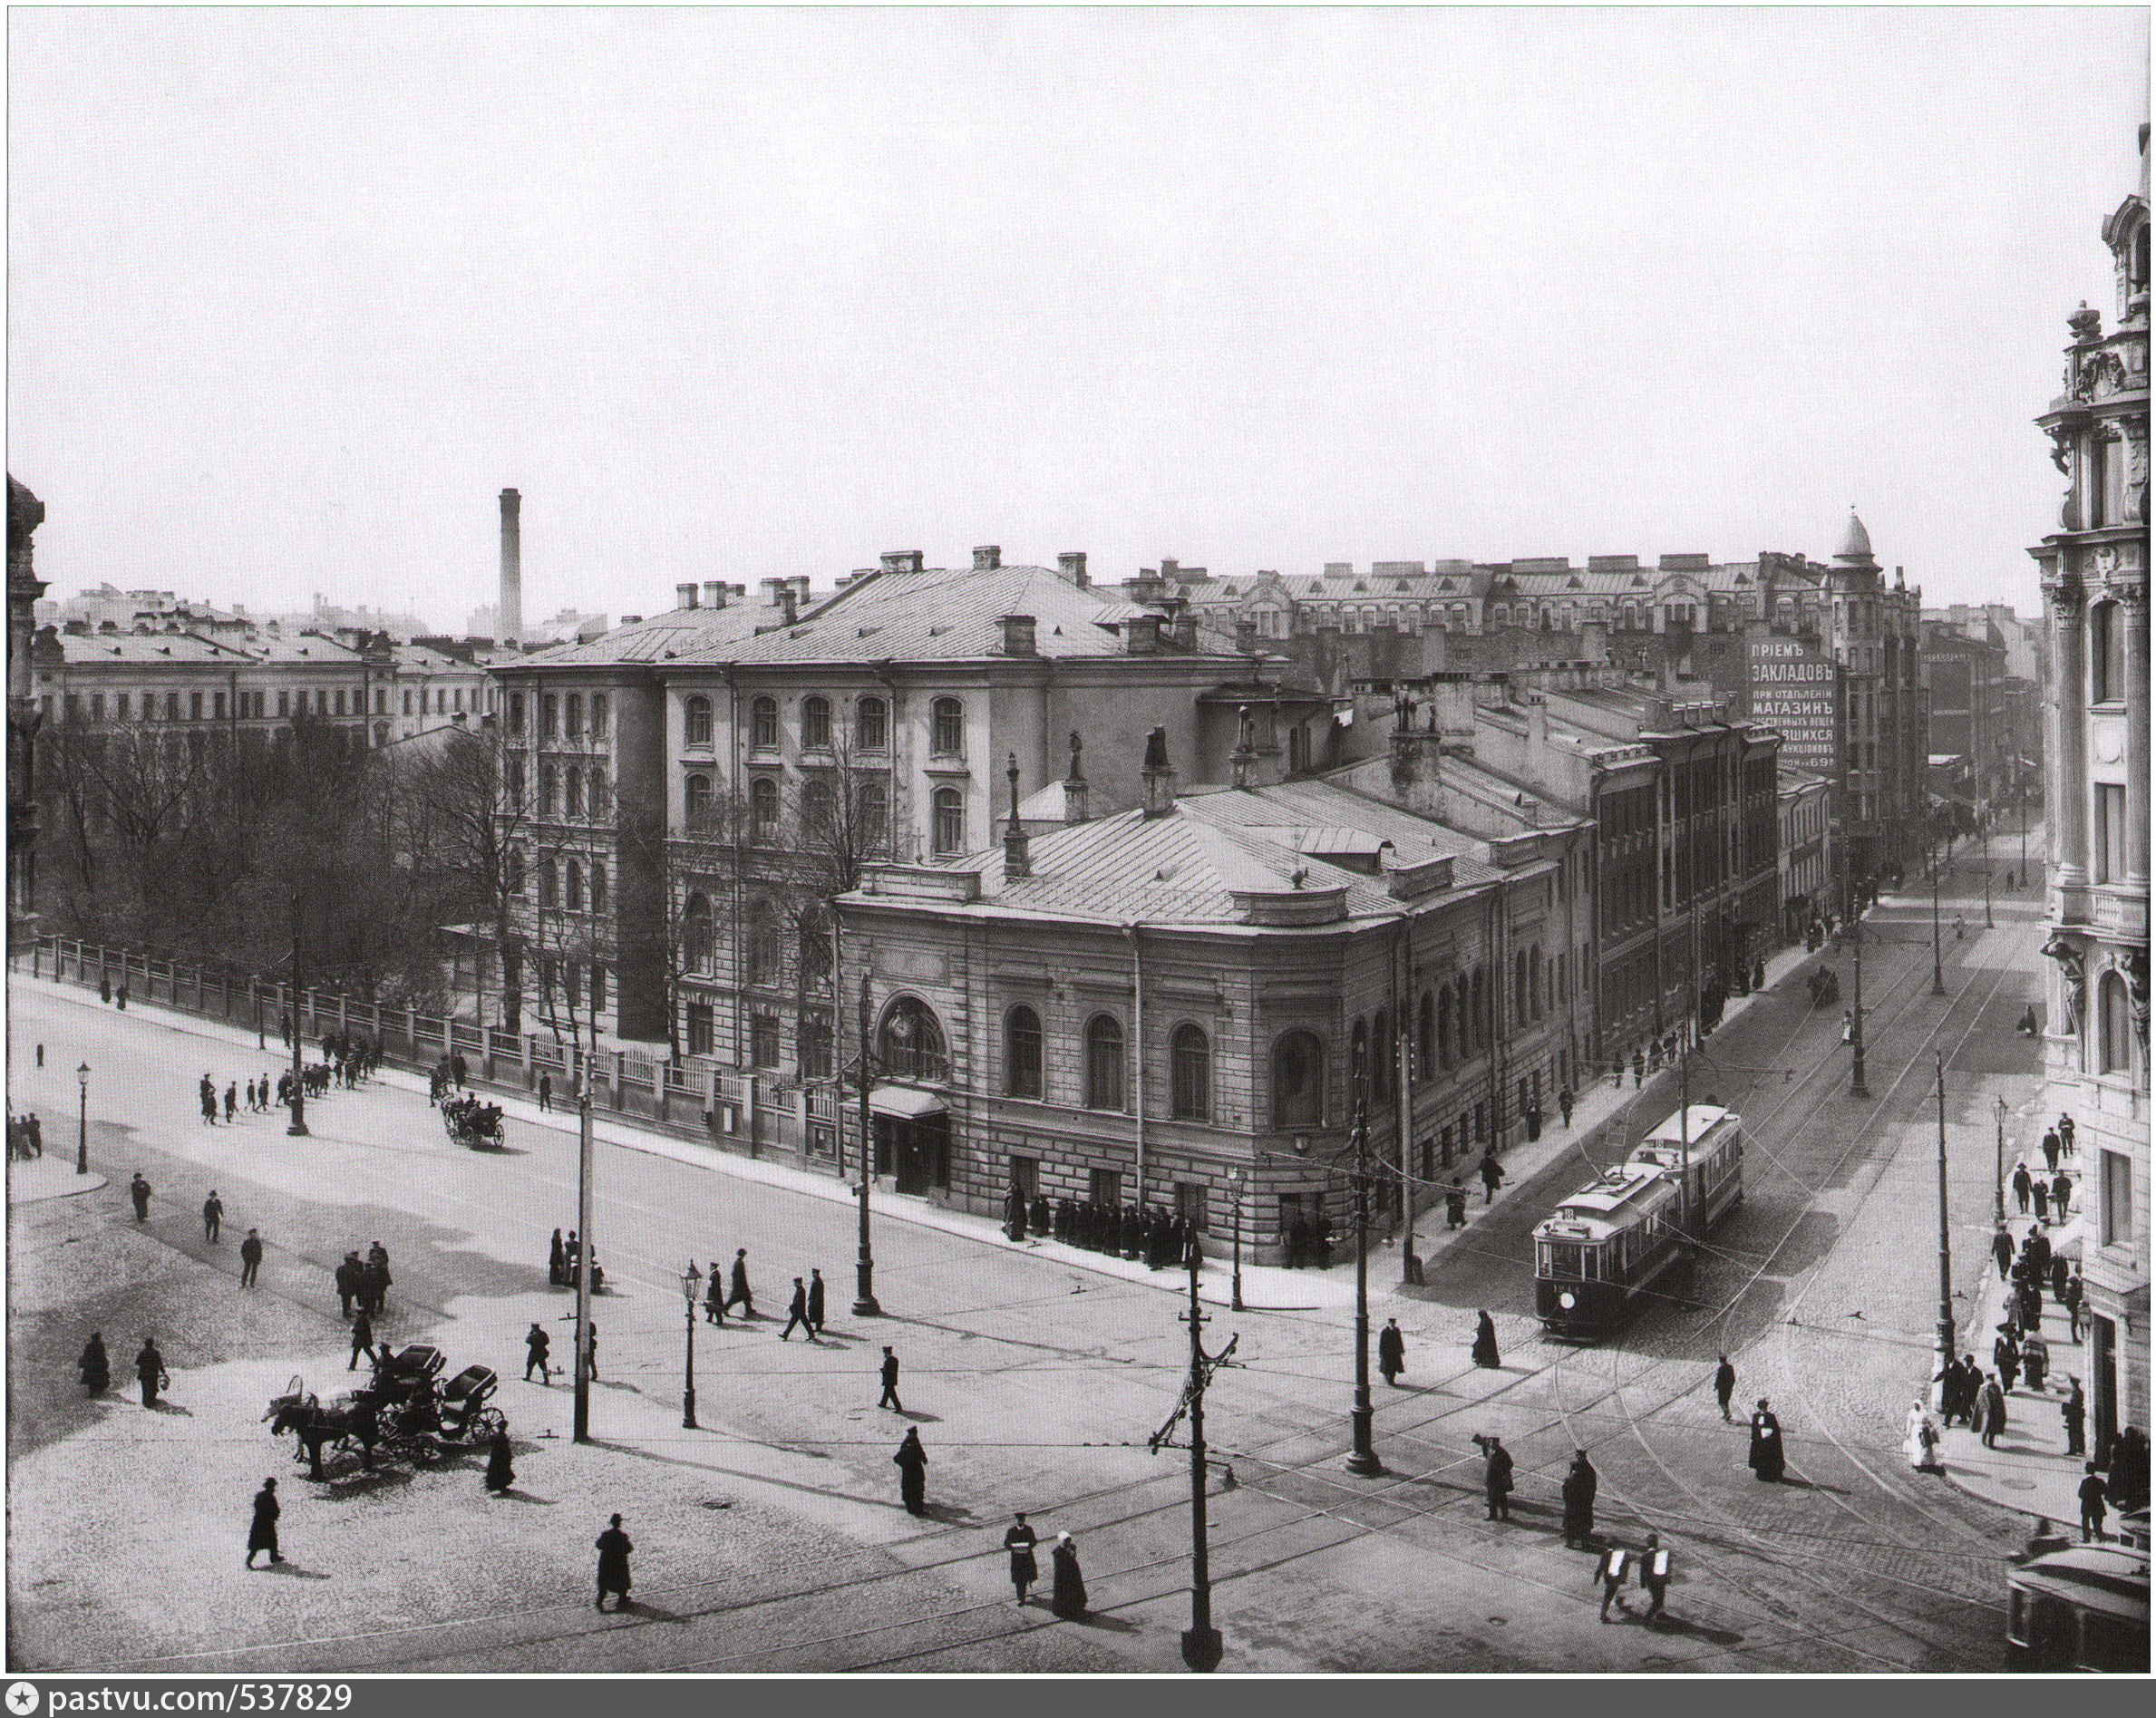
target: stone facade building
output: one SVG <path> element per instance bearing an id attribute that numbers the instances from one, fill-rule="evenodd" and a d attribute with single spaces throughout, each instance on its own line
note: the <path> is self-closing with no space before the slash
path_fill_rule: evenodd
<path id="1" fill-rule="evenodd" d="M 46 587 L 35 576 L 33 536 L 45 516 L 43 501 L 10 475 L 8 479 L 7 669 L 8 673 L 7 826 L 9 943 L 11 952 L 34 933 L 36 905 L 36 855 L 41 814 L 35 792 L 37 740 L 42 713 L 34 694 L 32 659 L 35 606 Z"/>
<path id="2" fill-rule="evenodd" d="M 2149 436 L 2149 227 L 2146 126 L 2142 127 L 2142 193 L 2126 199 L 2103 229 L 2117 267 L 2118 321 L 2107 335 L 2099 313 L 2083 306 L 2071 316 L 2064 391 L 2040 420 L 2069 485 L 2057 531 L 2031 551 L 2041 568 L 2051 653 L 2047 786 L 2050 828 L 2048 979 L 2045 1045 L 2050 1108 L 2075 1117 L 2089 1226 L 2082 1263 L 2092 1321 L 2085 1383 L 2098 1460 L 2122 1424 L 2149 1429 L 2151 1088 L 2148 1038 L 2150 932 L 2150 635 L 2147 490 Z"/>

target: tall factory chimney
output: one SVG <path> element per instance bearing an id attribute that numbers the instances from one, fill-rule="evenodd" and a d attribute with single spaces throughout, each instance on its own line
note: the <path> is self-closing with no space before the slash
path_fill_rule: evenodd
<path id="1" fill-rule="evenodd" d="M 520 494 L 513 487 L 500 492 L 500 593 L 497 618 L 498 644 L 513 649 L 521 644 L 520 519 Z"/>

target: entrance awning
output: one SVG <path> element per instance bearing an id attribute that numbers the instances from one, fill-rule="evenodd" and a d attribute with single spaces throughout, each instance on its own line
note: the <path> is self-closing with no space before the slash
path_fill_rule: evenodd
<path id="1" fill-rule="evenodd" d="M 883 1084 L 870 1092 L 869 1108 L 874 1114 L 908 1120 L 918 1120 L 946 1113 L 946 1106 L 935 1093 L 913 1088 Z"/>

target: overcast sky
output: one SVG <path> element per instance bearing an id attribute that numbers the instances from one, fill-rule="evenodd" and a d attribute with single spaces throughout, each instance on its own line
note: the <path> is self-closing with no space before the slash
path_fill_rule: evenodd
<path id="1" fill-rule="evenodd" d="M 495 590 L 499 490 L 522 490 L 527 614 L 663 609 L 678 579 L 836 575 L 901 547 L 947 563 L 986 541 L 1025 561 L 1082 548 L 1106 578 L 1170 556 L 1224 573 L 1318 570 L 1325 560 L 1831 550 L 1850 504 L 1929 600 L 2039 599 L 2025 548 L 2056 527 L 2060 481 L 2033 420 L 2057 390 L 2069 310 L 2116 307 L 2101 222 L 2138 184 L 2135 130 L 2146 114 L 2146 12 L 2142 11 L 1231 12 L 19 11 L 9 14 L 9 468 L 47 501 L 38 566 L 58 594 L 104 580 L 258 606 L 409 602 L 452 626 Z"/>

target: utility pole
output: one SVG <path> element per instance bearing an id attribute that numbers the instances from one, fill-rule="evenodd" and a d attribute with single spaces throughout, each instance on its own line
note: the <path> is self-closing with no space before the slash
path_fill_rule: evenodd
<path id="1" fill-rule="evenodd" d="M 1206 1448 L 1204 1435 L 1204 1397 L 1209 1364 L 1202 1344 L 1203 1319 L 1199 1298 L 1200 1253 L 1194 1236 L 1187 1249 L 1189 1307 L 1185 1316 L 1190 1330 L 1190 1366 L 1188 1392 L 1191 1432 L 1190 1468 L 1191 1493 L 1191 1624 L 1181 1638 L 1182 1657 L 1191 1670 L 1208 1674 L 1219 1666 L 1223 1648 L 1221 1635 L 1212 1624 L 1207 1512 Z"/>
<path id="2" fill-rule="evenodd" d="M 1369 1144 L 1365 1099 L 1358 1095 L 1354 1127 L 1356 1253 L 1355 1384 L 1351 1421 L 1353 1450 L 1346 1464 L 1350 1471 L 1367 1478 L 1384 1473 L 1384 1468 L 1374 1453 L 1373 1440 L 1374 1408 L 1370 1388 L 1367 1255 L 1369 1169 Z"/>
<path id="3" fill-rule="evenodd" d="M 1414 1039 L 1409 1026 L 1413 1005 L 1412 967 L 1408 970 L 1408 983 L 1403 987 L 1397 1011 L 1396 1071 L 1398 1089 L 1396 1096 L 1399 1157 L 1399 1187 L 1403 1208 L 1401 1257 L 1403 1284 L 1419 1286 L 1423 1282 L 1421 1262 L 1414 1253 L 1415 1197 L 1416 1183 L 1411 1170 L 1413 1123 L 1413 1086 Z M 1403 961 L 1407 957 L 1403 937 Z"/>
<path id="4" fill-rule="evenodd" d="M 1941 1381 L 1937 1390 L 1943 1393 L 1945 1371 L 1955 1352 L 1956 1325 L 1953 1304 L 1948 1203 L 1947 1121 L 1943 1053 L 1935 1053 L 1937 1107 L 1937 1138 L 1939 1315 L 1935 1346 L 1935 1375 Z M 1935 1392 L 1934 1408 L 1943 1408 L 1943 1402 Z"/>
<path id="5" fill-rule="evenodd" d="M 2004 1138 L 2006 1112 L 2005 1100 L 2001 1096 L 1995 1100 L 1996 1113 L 1996 1139 L 1995 1160 L 1995 1225 L 2004 1228 L 2006 1220 L 2004 1201 Z"/>
<path id="6" fill-rule="evenodd" d="M 1936 997 L 1947 995 L 1944 985 L 1941 955 L 1939 895 L 1939 863 L 1935 847 L 1929 851 L 1932 889 L 1932 923 L 1934 951 L 1934 981 L 1931 994 Z"/>
<path id="7" fill-rule="evenodd" d="M 287 1130 L 288 1137 L 307 1137 L 310 1133 L 305 1120 L 304 1074 L 303 1058 L 305 1034 L 302 1024 L 301 946 L 298 896 L 296 888 L 292 906 L 292 947 L 291 1021 L 292 1080 L 291 1119 Z"/>
<path id="8" fill-rule="evenodd" d="M 594 1251 L 593 1216 L 594 1140 L 592 1104 L 588 1081 L 578 1093 L 579 1133 L 578 1194 L 578 1250 L 574 1351 L 575 1367 L 572 1441 L 578 1443 L 589 1442 L 591 1301 L 592 1265 Z"/>
<path id="9" fill-rule="evenodd" d="M 1853 957 L 1853 1005 L 1851 1012 L 1851 1043 L 1852 1051 L 1850 1096 L 1869 1099 L 1870 1095 L 1865 1080 L 1864 1043 L 1864 1006 L 1862 1001 L 1862 937 L 1861 908 L 1857 896 L 1849 848 L 1844 844 L 1845 899 L 1848 906 Z"/>
<path id="10" fill-rule="evenodd" d="M 871 1078 L 870 1026 L 872 1003 L 869 974 L 863 970 L 859 999 L 860 1161 L 858 1214 L 857 1294 L 852 1311 L 856 1316 L 878 1315 L 881 1311 L 873 1291 L 873 1262 L 870 1236 L 870 1185 L 874 1166 L 870 1095 Z"/>

